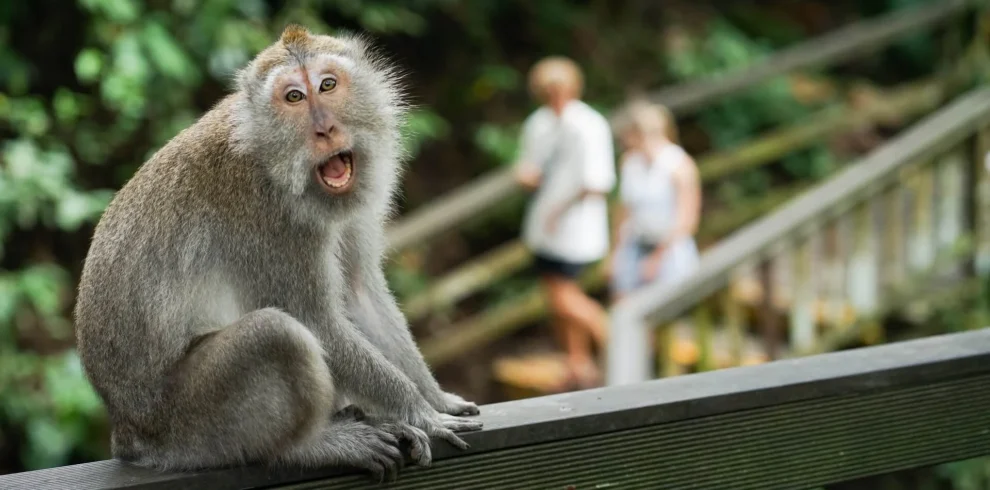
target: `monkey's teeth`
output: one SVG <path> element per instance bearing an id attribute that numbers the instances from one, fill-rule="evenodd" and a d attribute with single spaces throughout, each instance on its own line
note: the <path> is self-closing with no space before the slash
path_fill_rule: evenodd
<path id="1" fill-rule="evenodd" d="M 345 186 L 350 182 L 352 174 L 352 164 L 345 161 L 345 173 L 339 178 L 331 180 L 324 176 L 322 178 L 325 184 L 332 188 L 341 188 Z"/>

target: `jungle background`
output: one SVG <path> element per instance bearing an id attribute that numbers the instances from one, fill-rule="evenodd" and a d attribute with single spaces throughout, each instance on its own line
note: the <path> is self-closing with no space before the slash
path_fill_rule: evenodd
<path id="1" fill-rule="evenodd" d="M 403 70 L 416 107 L 407 127 L 412 158 L 403 180 L 400 212 L 405 212 L 492 169 L 513 162 L 519 125 L 534 106 L 525 89 L 526 70 L 541 56 L 564 53 L 586 69 L 586 101 L 605 112 L 632 94 L 745 66 L 775 51 L 855 20 L 938 0 L 734 0 L 541 0 L 38 0 L 0 2 L 0 474 L 108 458 L 107 422 L 100 402 L 85 378 L 73 348 L 71 311 L 76 283 L 94 225 L 112 195 L 152 153 L 229 91 L 231 74 L 276 38 L 285 23 L 294 22 L 328 34 L 341 29 L 367 32 Z M 931 34 L 918 34 L 875 56 L 805 77 L 787 77 L 717 103 L 685 121 L 680 131 L 684 146 L 693 153 L 733 146 L 769 127 L 787 124 L 850 93 L 869 98 L 901 79 L 929 73 L 938 63 L 938 42 Z M 400 254 L 388 266 L 395 294 L 404 299 L 428 286 L 429 278 L 516 235 L 524 201 L 511 199 L 499 206 L 496 218 L 446 234 L 427 251 Z M 874 147 L 885 138 L 884 128 L 853 132 L 787 157 L 775 167 L 747 171 L 705 193 L 705 213 L 733 207 L 782 183 L 820 179 L 842 164 L 844 154 Z M 498 401 L 501 395 L 491 385 L 489 362 L 501 347 L 492 345 L 437 373 L 442 382 L 482 403 Z M 986 488 L 987 466 L 980 462 L 921 472 L 932 488 Z M 513 295 L 530 277 L 515 277 L 460 307 L 475 309 Z M 414 325 L 417 335 L 430 335 L 430 325 Z M 908 483 L 887 482 L 898 488 L 921 488 Z"/>

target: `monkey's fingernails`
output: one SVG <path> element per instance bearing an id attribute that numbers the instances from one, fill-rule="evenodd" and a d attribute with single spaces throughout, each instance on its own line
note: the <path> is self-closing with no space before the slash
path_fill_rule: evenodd
<path id="1" fill-rule="evenodd" d="M 470 446 L 453 432 L 448 430 L 449 431 L 444 431 L 443 436 L 444 439 L 459 449 L 464 450 L 468 449 Z"/>

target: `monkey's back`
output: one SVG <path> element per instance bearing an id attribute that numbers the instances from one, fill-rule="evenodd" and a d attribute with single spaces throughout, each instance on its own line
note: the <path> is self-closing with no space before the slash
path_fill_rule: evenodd
<path id="1" fill-rule="evenodd" d="M 75 314 L 76 339 L 81 359 L 91 381 L 106 403 L 113 418 L 121 410 L 129 414 L 149 414 L 161 404 L 166 374 L 187 349 L 191 339 L 173 310 L 181 301 L 181 288 L 190 269 L 196 266 L 195 244 L 211 241 L 210 228 L 202 225 L 210 216 L 209 189 L 229 165 L 230 151 L 228 147 L 230 102 L 228 98 L 206 113 L 200 120 L 178 134 L 150 158 L 117 193 L 97 224 L 80 279 Z"/>

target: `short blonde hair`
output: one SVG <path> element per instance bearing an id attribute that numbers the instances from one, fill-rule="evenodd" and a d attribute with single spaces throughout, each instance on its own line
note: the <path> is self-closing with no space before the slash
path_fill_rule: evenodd
<path id="1" fill-rule="evenodd" d="M 635 99 L 624 105 L 612 118 L 613 131 L 619 136 L 634 131 L 645 136 L 663 132 L 671 142 L 677 143 L 679 136 L 676 120 L 670 111 L 664 105 L 653 103 L 644 99 Z"/>
<path id="2" fill-rule="evenodd" d="M 573 97 L 578 98 L 582 96 L 584 83 L 583 74 L 579 66 L 571 59 L 561 56 L 549 56 L 538 61 L 530 70 L 528 79 L 530 92 L 537 100 L 545 100 L 549 89 L 554 86 L 563 86 L 570 90 Z"/>

